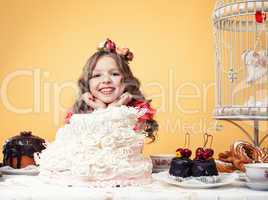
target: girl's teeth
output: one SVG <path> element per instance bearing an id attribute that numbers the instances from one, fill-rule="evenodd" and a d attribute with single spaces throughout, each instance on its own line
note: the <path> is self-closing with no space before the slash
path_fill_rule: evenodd
<path id="1" fill-rule="evenodd" d="M 111 88 L 106 88 L 108 89 L 103 89 L 100 91 L 105 92 L 110 92 L 114 90 Z"/>
<path id="2" fill-rule="evenodd" d="M 101 89 L 101 93 L 105 95 L 111 95 L 113 93 L 114 89 L 115 88 L 103 88 L 105 89 Z"/>

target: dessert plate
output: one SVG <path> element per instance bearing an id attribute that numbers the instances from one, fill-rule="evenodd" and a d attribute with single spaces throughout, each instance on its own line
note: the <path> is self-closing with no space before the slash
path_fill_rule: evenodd
<path id="1" fill-rule="evenodd" d="M 0 168 L 0 172 L 3 174 L 8 175 L 33 175 L 31 176 L 38 175 L 39 173 L 39 171 L 37 167 L 33 165 L 30 165 L 24 168 L 19 169 L 15 169 L 9 166 L 5 166 Z"/>
<path id="2" fill-rule="evenodd" d="M 246 184 L 245 182 L 246 186 L 252 189 L 257 190 L 268 190 L 268 183 L 266 182 L 267 183 L 255 182 L 246 182 Z"/>
<path id="3" fill-rule="evenodd" d="M 163 169 L 157 168 L 159 169 L 152 169 L 153 174 L 154 173 L 157 173 L 169 170 L 165 168 Z"/>
<path id="4" fill-rule="evenodd" d="M 3 181 L 3 177 L 1 171 L 0 174 L 0 182 Z"/>
<path id="5" fill-rule="evenodd" d="M 201 189 L 211 188 L 215 188 L 228 185 L 233 183 L 237 178 L 237 174 L 221 173 L 217 178 L 217 182 L 215 183 L 206 183 L 201 181 L 194 178 L 190 178 L 184 181 L 177 181 L 170 177 L 168 171 L 163 171 L 165 172 L 160 172 L 152 175 L 155 180 L 161 181 L 169 184 L 178 186 L 186 188 Z"/>

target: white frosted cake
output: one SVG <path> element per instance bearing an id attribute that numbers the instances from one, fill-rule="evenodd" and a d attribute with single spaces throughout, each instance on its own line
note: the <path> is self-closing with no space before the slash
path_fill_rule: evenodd
<path id="1" fill-rule="evenodd" d="M 138 185 L 150 183 L 151 179 L 152 165 L 151 160 L 142 156 L 142 151 L 144 143 L 144 135 L 133 130 L 139 116 L 144 114 L 132 107 L 120 106 L 122 107 L 110 107 L 106 109 L 100 109 L 88 114 L 74 114 L 70 120 L 70 123 L 59 129 L 56 135 L 55 141 L 47 145 L 47 148 L 43 152 L 34 158 L 39 165 L 40 172 L 39 176 L 48 180 L 70 185 L 81 184 L 96 187 L 117 186 Z"/>

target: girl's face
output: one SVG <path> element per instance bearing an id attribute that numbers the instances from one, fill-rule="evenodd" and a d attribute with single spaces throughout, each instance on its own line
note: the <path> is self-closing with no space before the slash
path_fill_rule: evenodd
<path id="1" fill-rule="evenodd" d="M 92 95 L 96 98 L 107 104 L 114 102 L 119 96 L 121 96 L 124 91 L 125 87 L 123 81 L 123 75 L 119 69 L 115 61 L 112 57 L 108 56 L 102 56 L 97 62 L 95 67 L 93 70 L 91 79 L 89 81 L 90 88 L 89 88 Z"/>

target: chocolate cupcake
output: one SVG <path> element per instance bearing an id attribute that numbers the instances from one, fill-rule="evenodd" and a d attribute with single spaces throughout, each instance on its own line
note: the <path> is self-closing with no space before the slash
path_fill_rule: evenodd
<path id="1" fill-rule="evenodd" d="M 218 175 L 218 173 L 215 161 L 212 156 L 213 156 L 214 152 L 212 149 L 208 148 L 209 149 L 198 148 L 196 151 L 196 156 L 192 163 L 192 176 L 196 177 L 205 176 L 214 176 Z"/>
<path id="2" fill-rule="evenodd" d="M 34 153 L 39 152 L 41 152 L 44 148 L 45 150 L 45 140 L 39 137 L 32 135 L 32 132 L 27 132 L 25 131 L 20 133 L 20 135 L 9 138 L 5 143 L 3 147 L 3 155 L 4 153 L 3 164 L 5 166 L 10 166 L 14 168 L 23 168 L 29 165 L 33 165 L 35 164 L 34 159 Z"/>
<path id="3" fill-rule="evenodd" d="M 191 151 L 187 149 L 184 149 L 180 148 L 176 150 L 176 157 L 172 159 L 170 168 L 169 173 L 171 175 L 177 177 L 181 177 L 183 178 L 191 176 L 192 160 L 188 158 L 191 156 Z"/>
<path id="4" fill-rule="evenodd" d="M 218 175 L 218 173 L 214 159 L 204 160 L 200 159 L 198 160 L 193 160 L 192 172 L 192 176 L 196 177 L 205 176 L 211 176 Z"/>

